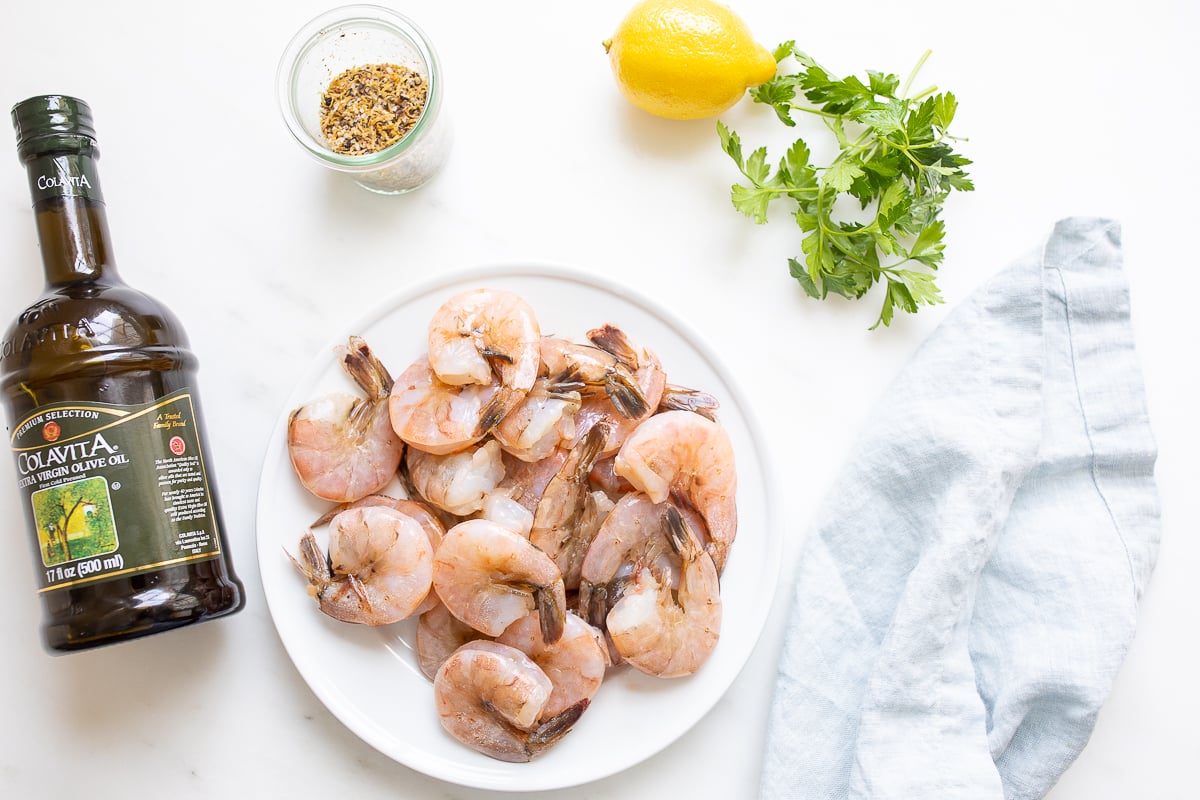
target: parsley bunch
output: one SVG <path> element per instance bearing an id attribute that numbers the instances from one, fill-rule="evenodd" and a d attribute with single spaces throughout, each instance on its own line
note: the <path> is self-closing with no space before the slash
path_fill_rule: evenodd
<path id="1" fill-rule="evenodd" d="M 835 137 L 841 151 L 827 167 L 813 166 L 809 147 L 801 137 L 788 149 L 772 175 L 764 146 L 744 158 L 740 137 L 718 121 L 721 145 L 750 184 L 732 186 L 733 206 L 762 225 L 771 200 L 786 196 L 796 202 L 795 218 L 802 232 L 803 261 L 789 258 L 790 273 L 812 298 L 823 299 L 831 292 L 850 298 L 861 298 L 876 282 L 887 282 L 882 309 L 873 327 L 890 325 L 895 308 L 914 314 L 920 305 L 942 303 L 933 275 L 943 258 L 945 228 L 938 216 L 951 190 L 969 191 L 974 188 L 963 167 L 972 162 L 953 151 L 948 130 L 958 105 L 953 94 L 930 88 L 910 98 L 907 92 L 929 53 L 924 54 L 901 89 L 898 76 L 869 70 L 866 82 L 853 76 L 839 80 L 788 41 L 774 50 L 777 63 L 791 56 L 801 68 L 794 74 L 781 74 L 750 91 L 754 101 L 771 105 L 784 125 L 795 127 L 794 110 L 818 116 Z M 842 194 L 854 198 L 864 211 L 873 206 L 870 222 L 839 221 L 834 215 L 834 204 Z M 797 103 L 800 93 L 809 102 Z"/>

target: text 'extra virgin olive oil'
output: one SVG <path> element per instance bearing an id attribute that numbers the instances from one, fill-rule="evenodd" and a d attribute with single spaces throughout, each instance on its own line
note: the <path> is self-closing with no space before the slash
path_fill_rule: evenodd
<path id="1" fill-rule="evenodd" d="M 196 386 L 197 363 L 180 323 L 164 305 L 124 283 L 116 271 L 96 165 L 98 152 L 90 107 L 80 99 L 48 94 L 24 100 L 11 109 L 20 158 L 27 167 L 46 282 L 44 293 L 5 332 L 0 352 L 0 388 L 7 406 L 10 444 L 34 553 L 37 586 L 43 605 L 42 639 L 52 653 L 79 650 L 143 636 L 230 614 L 244 606 L 244 590 L 234 572 L 221 519 Z"/>

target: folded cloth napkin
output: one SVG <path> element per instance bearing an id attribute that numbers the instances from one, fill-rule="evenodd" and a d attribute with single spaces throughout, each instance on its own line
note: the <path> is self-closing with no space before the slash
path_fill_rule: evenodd
<path id="1" fill-rule="evenodd" d="M 1076 218 L 1060 221 L 1043 247 L 1011 265 L 955 309 L 921 347 L 887 393 L 837 479 L 802 548 L 769 720 L 761 792 L 763 798 L 970 798 L 1042 798 L 1082 750 L 1134 632 L 1137 606 L 1156 559 L 1160 527 L 1153 471 L 1156 454 L 1129 322 L 1129 297 L 1122 273 L 1119 226 L 1112 221 Z"/>

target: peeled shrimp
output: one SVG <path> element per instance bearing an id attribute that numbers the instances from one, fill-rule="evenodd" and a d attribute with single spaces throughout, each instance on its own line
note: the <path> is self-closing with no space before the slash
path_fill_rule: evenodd
<path id="1" fill-rule="evenodd" d="M 520 535 L 527 539 L 533 523 L 533 514 L 523 505 L 512 497 L 508 490 L 497 489 L 485 497 L 480 516 Z"/>
<path id="2" fill-rule="evenodd" d="M 465 516 L 480 510 L 487 495 L 494 490 L 504 474 L 500 445 L 490 440 L 480 445 L 451 454 L 437 455 L 410 448 L 406 457 L 409 478 L 420 496 L 434 505 L 455 515 Z"/>
<path id="3" fill-rule="evenodd" d="M 434 679 L 441 664 L 463 644 L 485 638 L 483 634 L 460 621 L 449 612 L 442 603 L 437 602 L 431 609 L 421 614 L 418 619 L 415 634 L 415 649 L 419 667 L 430 680 Z"/>
<path id="4" fill-rule="evenodd" d="M 445 527 L 429 507 L 419 501 L 378 494 L 372 494 L 353 502 L 340 504 L 324 514 L 313 523 L 313 527 L 319 527 L 327 524 L 342 511 L 373 506 L 389 507 L 411 517 L 419 523 L 428 536 L 432 548 L 435 552 L 445 532 Z"/>
<path id="5" fill-rule="evenodd" d="M 579 613 L 586 621 L 602 629 L 606 628 L 606 617 L 638 570 L 650 566 L 666 583 L 677 584 L 678 560 L 667 540 L 661 519 L 667 505 L 654 503 L 645 494 L 635 491 L 622 496 L 608 514 L 589 546 L 581 567 Z"/>
<path id="6" fill-rule="evenodd" d="M 628 587 L 607 617 L 607 631 L 623 659 L 642 672 L 659 677 L 669 678 L 692 674 L 701 666 L 715 647 L 720 634 L 721 606 L 718 574 L 712 560 L 673 506 L 666 506 L 662 519 L 669 542 L 682 561 L 682 570 L 675 590 L 648 565 L 637 572 L 632 586 Z"/>
<path id="7" fill-rule="evenodd" d="M 538 611 L 546 642 L 557 641 L 561 635 L 566 604 L 564 587 L 560 571 L 552 559 L 519 534 L 489 520 L 473 519 L 462 522 L 449 530 L 436 554 L 433 566 L 433 583 L 438 596 L 454 616 L 489 636 L 497 636 L 515 620 L 534 611 Z"/>
<path id="8" fill-rule="evenodd" d="M 603 391 L 622 414 L 631 418 L 643 417 L 649 406 L 631 368 L 611 353 L 596 346 L 580 344 L 560 337 L 543 336 L 541 347 L 541 356 L 552 382 L 564 387 L 575 387 L 585 397 Z"/>
<path id="9" fill-rule="evenodd" d="M 650 417 L 639 425 L 624 443 L 617 455 L 614 466 L 615 473 L 657 502 L 664 502 L 673 491 L 678 491 L 700 514 L 706 523 L 710 540 L 706 546 L 719 572 L 723 569 L 737 532 L 736 495 L 736 473 L 733 448 L 727 432 L 722 426 L 699 414 L 688 411 L 667 411 Z"/>
<path id="10" fill-rule="evenodd" d="M 434 681 L 435 702 L 443 728 L 456 739 L 483 754 L 506 762 L 527 762 L 541 754 L 567 733 L 587 708 L 588 700 L 583 700 L 557 715 L 542 720 L 544 710 L 552 691 L 551 682 L 542 669 L 517 648 L 488 641 L 466 643 L 453 653 L 437 671 Z"/>
<path id="11" fill-rule="evenodd" d="M 543 459 L 562 443 L 571 441 L 575 435 L 575 423 L 574 416 L 581 406 L 581 395 L 576 391 L 561 391 L 545 377 L 540 377 L 523 399 L 494 429 L 493 435 L 505 451 L 524 461 L 531 462 Z"/>
<path id="12" fill-rule="evenodd" d="M 610 662 L 601 632 L 573 613 L 567 613 L 563 635 L 557 642 L 548 645 L 542 638 L 538 621 L 534 615 L 518 619 L 495 640 L 499 643 L 511 645 L 526 653 L 548 675 L 553 688 L 549 699 L 542 713 L 542 717 L 552 717 L 566 710 L 581 700 L 590 701 L 600 687 Z"/>
<path id="13" fill-rule="evenodd" d="M 609 429 L 604 425 L 598 425 L 575 447 L 571 450 L 559 471 L 548 484 L 537 506 L 529 538 L 532 543 L 553 558 L 561 571 L 566 589 L 578 588 L 581 563 L 599 524 L 596 502 L 589 489 L 588 477 L 602 448 Z"/>
<path id="14" fill-rule="evenodd" d="M 619 409 L 607 395 L 592 394 L 584 400 L 575 416 L 576 441 L 594 425 L 604 424 L 611 428 L 601 457 L 613 455 L 636 426 L 653 413 L 659 405 L 666 385 L 666 374 L 656 354 L 651 350 L 634 346 L 623 331 L 610 324 L 588 331 L 588 338 L 595 346 L 610 353 L 629 369 L 645 401 L 645 407 L 641 414 L 631 416 Z"/>
<path id="15" fill-rule="evenodd" d="M 384 506 L 400 512 L 418 522 L 426 534 L 430 544 L 431 552 L 435 552 L 440 544 L 446 529 L 432 508 L 422 502 L 408 499 L 399 499 L 379 494 L 372 494 L 352 503 L 339 504 L 312 523 L 314 528 L 324 526 L 343 511 L 355 508 L 363 508 L 373 506 Z M 413 615 L 423 614 L 438 603 L 436 593 L 430 591 L 425 600 L 414 610 Z"/>
<path id="16" fill-rule="evenodd" d="M 505 476 L 497 488 L 527 509 L 530 513 L 534 513 L 547 486 L 558 472 L 567 456 L 567 450 L 557 449 L 541 460 L 534 462 L 525 462 L 505 452 L 503 459 L 506 471 Z"/>
<path id="17" fill-rule="evenodd" d="M 288 448 L 290 459 L 302 484 L 317 497 L 335 502 L 353 501 L 382 489 L 395 474 L 405 446 L 390 424 L 387 402 L 393 383 L 387 370 L 371 351 L 364 340 L 356 336 L 350 338 L 342 359 L 342 366 L 366 394 L 365 398 L 339 393 L 314 400 L 293 411 L 288 423 Z"/>
<path id="18" fill-rule="evenodd" d="M 293 562 L 309 581 L 309 593 L 317 599 L 321 611 L 340 621 L 370 625 L 389 624 L 411 616 L 421 605 L 430 591 L 433 565 L 433 549 L 426 531 L 416 519 L 387 506 L 363 506 L 342 511 L 330 521 L 329 556 L 323 554 L 311 529 L 301 538 L 299 559 L 292 557 Z"/>
<path id="19" fill-rule="evenodd" d="M 476 384 L 488 386 L 496 375 L 504 386 L 523 393 L 532 388 L 540 367 L 540 333 L 535 314 L 526 301 L 512 292 L 482 288 L 460 292 L 441 305 L 430 322 L 428 333 L 428 354 L 432 370 L 443 383 L 454 385 Z"/>
<path id="20" fill-rule="evenodd" d="M 597 459 L 589 478 L 591 485 L 604 492 L 609 496 L 618 499 L 625 494 L 634 490 L 630 483 L 615 474 L 615 455 Z"/>
<path id="21" fill-rule="evenodd" d="M 431 368 L 427 357 L 422 356 L 396 378 L 388 403 L 391 424 L 398 437 L 412 447 L 429 453 L 442 454 L 459 451 L 483 439 L 523 398 L 524 392 L 513 390 L 496 377 L 489 383 L 458 386 L 447 384 L 438 379 Z"/>

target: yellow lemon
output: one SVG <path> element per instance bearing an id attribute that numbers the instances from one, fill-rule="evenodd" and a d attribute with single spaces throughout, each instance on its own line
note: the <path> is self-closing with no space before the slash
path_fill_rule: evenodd
<path id="1" fill-rule="evenodd" d="M 716 116 L 736 104 L 748 88 L 770 80 L 777 66 L 772 53 L 757 43 L 745 23 L 730 8 L 711 0 L 644 0 L 633 7 L 610 39 L 604 42 L 618 86 L 625 97 L 636 106 L 655 115 L 675 119 L 700 119 Z"/>

